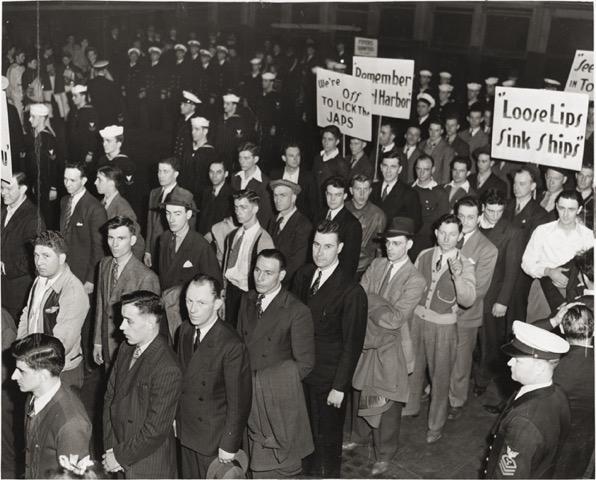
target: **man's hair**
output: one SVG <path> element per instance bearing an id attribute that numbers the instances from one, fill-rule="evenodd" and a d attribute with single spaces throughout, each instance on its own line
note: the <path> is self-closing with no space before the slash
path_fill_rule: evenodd
<path id="1" fill-rule="evenodd" d="M 466 170 L 470 171 L 472 167 L 471 161 L 469 157 L 461 156 L 456 156 L 451 160 L 450 164 L 450 168 L 453 169 L 456 162 L 457 163 L 461 163 L 466 165 Z"/>
<path id="2" fill-rule="evenodd" d="M 433 124 L 435 125 L 439 125 L 444 131 L 444 124 L 440 118 L 438 117 L 431 117 L 429 121 L 429 126 Z"/>
<path id="3" fill-rule="evenodd" d="M 469 117 L 472 113 L 477 112 L 481 114 L 482 115 L 484 115 L 484 108 L 480 105 L 477 103 L 473 105 L 468 109 L 468 115 Z"/>
<path id="4" fill-rule="evenodd" d="M 328 186 L 331 186 L 335 188 L 342 189 L 343 189 L 345 193 L 347 190 L 347 186 L 345 181 L 343 177 L 337 175 L 329 178 L 325 181 L 323 186 L 323 190 L 326 191 Z"/>
<path id="5" fill-rule="evenodd" d="M 17 172 L 13 172 L 12 176 L 15 180 L 18 186 L 28 186 L 27 181 L 27 177 L 25 173 L 21 171 L 15 171 Z"/>
<path id="6" fill-rule="evenodd" d="M 199 286 L 206 285 L 210 286 L 213 294 L 216 299 L 221 299 L 222 288 L 221 283 L 215 278 L 209 275 L 200 273 L 195 275 L 189 283 L 189 287 L 192 284 Z"/>
<path id="7" fill-rule="evenodd" d="M 569 175 L 569 171 L 565 169 L 561 168 L 554 167 L 552 166 L 548 166 L 545 171 L 545 176 L 548 171 L 551 170 L 557 173 L 558 173 L 564 177 L 566 177 Z"/>
<path id="8" fill-rule="evenodd" d="M 357 174 L 352 177 L 350 182 L 350 186 L 353 188 L 356 182 L 362 183 L 366 183 L 365 182 L 369 183 L 369 187 L 372 186 L 372 179 L 366 175 L 364 174 Z"/>
<path id="9" fill-rule="evenodd" d="M 429 160 L 431 163 L 431 168 L 435 166 L 435 162 L 432 156 L 424 153 L 417 158 L 415 163 L 414 168 L 416 167 L 419 161 L 424 160 Z"/>
<path id="10" fill-rule="evenodd" d="M 451 113 L 445 117 L 445 123 L 449 120 L 456 120 L 459 125 L 460 123 L 460 119 L 459 115 L 455 113 Z"/>
<path id="11" fill-rule="evenodd" d="M 578 204 L 578 208 L 584 207 L 584 200 L 580 192 L 574 189 L 568 189 L 562 191 L 557 197 L 555 202 L 557 205 L 560 199 L 564 199 L 575 200 Z"/>
<path id="12" fill-rule="evenodd" d="M 238 152 L 248 151 L 252 155 L 256 157 L 259 156 L 260 151 L 259 147 L 255 144 L 251 142 L 246 142 L 244 143 L 238 147 Z"/>
<path id="13" fill-rule="evenodd" d="M 461 233 L 463 229 L 463 226 L 461 220 L 454 214 L 444 214 L 437 220 L 435 224 L 437 230 L 443 224 L 456 224 L 458 227 L 459 232 Z"/>
<path id="14" fill-rule="evenodd" d="M 538 179 L 539 173 L 534 167 L 533 167 L 529 165 L 524 165 L 519 168 L 519 169 L 515 171 L 514 176 L 520 173 L 527 173 L 531 177 L 531 181 L 534 183 L 538 184 L 539 178 Z"/>
<path id="15" fill-rule="evenodd" d="M 257 256 L 257 261 L 260 256 L 267 259 L 273 259 L 277 260 L 279 264 L 280 270 L 286 270 L 286 261 L 285 257 L 281 251 L 277 249 L 263 249 Z"/>
<path id="16" fill-rule="evenodd" d="M 209 163 L 209 167 L 214 164 L 220 164 L 223 166 L 224 172 L 227 171 L 228 171 L 225 160 L 223 156 L 221 156 L 214 159 Z"/>
<path id="17" fill-rule="evenodd" d="M 478 161 L 479 156 L 482 154 L 488 155 L 492 160 L 491 150 L 490 146 L 486 145 L 478 148 L 473 151 L 472 155 L 474 159 L 474 161 Z"/>
<path id="18" fill-rule="evenodd" d="M 570 307 L 564 315 L 561 323 L 566 337 L 567 339 L 576 340 L 586 340 L 592 338 L 594 331 L 594 318 L 593 311 L 583 304 L 581 304 Z"/>
<path id="19" fill-rule="evenodd" d="M 69 162 L 65 164 L 65 170 L 70 168 L 71 169 L 77 169 L 81 172 L 81 177 L 87 177 L 87 168 L 85 164 L 81 162 Z"/>
<path id="20" fill-rule="evenodd" d="M 108 179 L 113 181 L 117 189 L 122 185 L 123 181 L 123 172 L 119 167 L 110 165 L 106 165 L 101 167 L 97 170 L 97 174 L 102 174 Z"/>
<path id="21" fill-rule="evenodd" d="M 22 361 L 30 368 L 34 370 L 47 369 L 53 377 L 58 377 L 64 368 L 65 362 L 65 349 L 61 341 L 52 336 L 41 333 L 34 333 L 14 342 L 11 347 L 12 355 L 17 361 Z"/>
<path id="22" fill-rule="evenodd" d="M 300 143 L 296 140 L 291 140 L 287 142 L 286 142 L 283 147 L 283 153 L 285 154 L 289 148 L 297 148 L 300 152 L 301 154 L 302 150 Z"/>
<path id="23" fill-rule="evenodd" d="M 482 196 L 481 203 L 484 205 L 506 205 L 506 200 L 499 190 L 494 188 L 490 188 Z"/>
<path id="24" fill-rule="evenodd" d="M 135 222 L 129 217 L 119 215 L 112 218 L 106 222 L 105 227 L 106 232 L 110 230 L 116 229 L 120 227 L 127 227 L 132 235 L 137 235 L 137 228 Z"/>
<path id="25" fill-rule="evenodd" d="M 57 254 L 68 254 L 68 246 L 66 241 L 60 232 L 51 230 L 47 230 L 38 234 L 33 242 L 33 246 L 42 246 L 47 247 L 51 249 Z"/>
<path id="26" fill-rule="evenodd" d="M 334 125 L 329 125 L 325 127 L 324 127 L 321 132 L 321 137 L 326 133 L 331 133 L 337 141 L 341 137 L 341 133 L 338 127 Z"/>
<path id="27" fill-rule="evenodd" d="M 421 130 L 420 125 L 416 124 L 409 124 L 406 129 L 406 133 L 411 128 L 417 129 L 419 132 L 420 134 Z M 388 125 L 390 125 L 389 123 Z"/>
<path id="28" fill-rule="evenodd" d="M 168 157 L 159 160 L 158 164 L 167 164 L 171 166 L 174 171 L 180 172 L 180 162 L 178 158 L 174 157 Z"/>
<path id="29" fill-rule="evenodd" d="M 589 169 L 594 170 L 594 162 L 592 158 L 584 158 L 582 162 L 581 169 Z"/>
<path id="30" fill-rule="evenodd" d="M 233 193 L 233 201 L 245 199 L 250 203 L 258 205 L 260 201 L 260 196 L 254 191 L 250 189 L 244 189 Z"/>
<path id="31" fill-rule="evenodd" d="M 594 249 L 593 247 L 589 249 L 581 252 L 576 255 L 573 260 L 579 271 L 581 273 L 584 275 L 592 282 L 594 281 Z"/>
<path id="32" fill-rule="evenodd" d="M 477 200 L 475 197 L 469 195 L 464 197 L 463 197 L 456 202 L 453 210 L 456 215 L 459 213 L 459 209 L 461 206 L 472 207 L 476 207 L 479 214 L 481 210 Z"/>
<path id="33" fill-rule="evenodd" d="M 136 307 L 142 315 L 153 315 L 158 323 L 160 323 L 165 312 L 163 302 L 160 295 L 154 293 L 146 290 L 139 290 L 124 294 L 121 296 L 121 307 L 130 304 Z"/>
<path id="34" fill-rule="evenodd" d="M 383 123 L 382 121 L 381 127 L 385 126 L 389 127 L 390 133 L 391 134 L 395 136 L 396 136 L 396 127 L 394 123 L 390 121 L 384 121 Z M 410 125 L 413 126 L 417 126 L 415 125 Z"/>
<path id="35" fill-rule="evenodd" d="M 327 234 L 332 234 L 332 233 L 336 234 L 339 243 L 343 242 L 343 236 L 340 230 L 340 227 L 338 223 L 332 220 L 324 219 L 317 224 L 316 229 L 316 233 Z"/>

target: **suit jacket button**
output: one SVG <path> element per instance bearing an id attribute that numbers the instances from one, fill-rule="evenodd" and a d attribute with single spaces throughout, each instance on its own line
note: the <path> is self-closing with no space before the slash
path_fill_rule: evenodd
<path id="1" fill-rule="evenodd" d="M 202 397 L 201 397 L 199 397 L 199 401 L 201 401 L 202 403 L 203 399 Z"/>
<path id="2" fill-rule="evenodd" d="M 206 384 L 206 383 L 207 382 L 203 381 L 201 382 L 204 387 Z"/>
<path id="3" fill-rule="evenodd" d="M 266 354 L 262 354 L 262 357 L 265 358 L 268 356 Z"/>
<path id="4" fill-rule="evenodd" d="M 198 417 L 198 421 L 201 422 L 202 422 L 202 417 Z"/>
<path id="5" fill-rule="evenodd" d="M 268 341 L 271 341 L 271 337 L 268 337 Z"/>

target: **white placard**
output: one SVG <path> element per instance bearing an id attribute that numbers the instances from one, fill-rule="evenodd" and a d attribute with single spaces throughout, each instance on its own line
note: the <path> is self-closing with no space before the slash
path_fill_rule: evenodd
<path id="1" fill-rule="evenodd" d="M 369 80 L 373 82 L 372 102 L 372 114 L 381 115 L 386 117 L 407 119 L 410 117 L 412 102 L 412 91 L 414 79 L 414 60 L 361 57 L 354 56 L 352 73 L 355 77 Z"/>
<path id="2" fill-rule="evenodd" d="M 577 50 L 570 71 L 566 86 L 564 91 L 571 92 L 588 93 L 590 100 L 593 100 L 594 78 L 594 58 L 593 51 Z"/>
<path id="3" fill-rule="evenodd" d="M 317 84 L 317 122 L 318 126 L 336 125 L 343 134 L 356 137 L 366 141 L 371 141 L 372 124 L 371 101 L 372 84 L 369 80 L 358 79 L 352 76 L 320 68 L 317 68 L 316 78 Z"/>
<path id="4" fill-rule="evenodd" d="M 12 163 L 10 139 L 6 95 L 5 91 L 1 91 L 0 100 L 0 147 L 1 169 L 0 176 L 2 180 L 11 181 L 12 177 Z"/>
<path id="5" fill-rule="evenodd" d="M 588 105 L 588 96 L 584 94 L 533 89 L 496 87 L 492 143 L 492 154 L 494 158 L 499 159 L 527 162 L 580 171 L 583 155 Z"/>
<path id="6" fill-rule="evenodd" d="M 361 37 L 354 37 L 354 55 L 357 56 L 373 57 L 377 57 L 378 53 L 378 41 L 377 39 Z"/>

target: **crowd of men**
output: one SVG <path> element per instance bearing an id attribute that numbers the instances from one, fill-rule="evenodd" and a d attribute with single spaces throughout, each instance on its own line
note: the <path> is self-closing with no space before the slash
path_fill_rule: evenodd
<path id="1" fill-rule="evenodd" d="M 425 441 L 431 445 L 443 439 L 445 425 L 462 417 L 470 394 L 481 398 L 487 411 L 497 416 L 482 476 L 577 478 L 593 463 L 594 436 L 593 333 L 593 105 L 590 109 L 584 161 L 579 172 L 494 159 L 490 147 L 492 107 L 496 77 L 468 83 L 465 99 L 455 95 L 450 72 L 440 72 L 437 86 L 429 69 L 418 71 L 411 120 L 381 122 L 377 148 L 358 138 L 345 139 L 335 125 L 317 129 L 315 75 L 318 66 L 349 72 L 349 59 L 342 44 L 326 63 L 309 39 L 301 50 L 267 41 L 250 61 L 238 58 L 235 38 L 210 37 L 204 48 L 194 34 L 184 43 L 173 28 L 163 42 L 151 27 L 126 45 L 112 28 L 108 52 L 76 43 L 72 35 L 61 49 L 45 46 L 37 58 L 13 47 L 6 52 L 7 67 L 2 87 L 7 92 L 13 175 L 2 182 L 2 334 L 17 365 L 3 377 L 15 379 L 25 399 L 7 385 L 3 392 L 2 469 L 13 473 L 24 463 L 26 478 L 44 478 L 60 471 L 83 472 L 90 452 L 98 470 L 131 478 L 214 478 L 217 469 L 257 478 L 340 477 L 342 452 L 372 443 L 375 457 L 371 475 L 386 473 L 399 448 L 400 419 L 429 410 Z M 131 131 L 150 137 L 167 132 L 169 153 L 154 168 L 123 148 Z M 98 367 L 107 379 L 98 392 L 89 392 L 87 380 Z M 25 417 L 25 449 L 14 438 Z"/>

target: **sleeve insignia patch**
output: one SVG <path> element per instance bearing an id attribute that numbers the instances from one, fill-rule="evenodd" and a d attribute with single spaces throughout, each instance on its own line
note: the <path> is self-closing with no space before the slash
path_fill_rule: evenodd
<path id="1" fill-rule="evenodd" d="M 519 454 L 519 452 L 515 452 L 507 445 L 507 453 L 502 455 L 499 461 L 499 467 L 500 471 L 503 476 L 512 476 L 516 473 L 517 465 L 515 459 Z"/>

